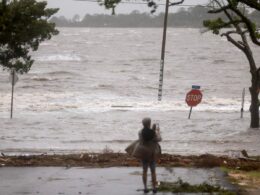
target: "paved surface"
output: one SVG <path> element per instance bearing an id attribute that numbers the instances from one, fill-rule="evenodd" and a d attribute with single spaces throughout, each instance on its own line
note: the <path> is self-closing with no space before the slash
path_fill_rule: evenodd
<path id="1" fill-rule="evenodd" d="M 36 194 L 44 195 L 75 195 L 79 194 L 90 195 L 94 194 L 99 195 L 109 194 L 110 195 L 129 195 L 144 194 L 141 190 L 143 187 L 141 177 L 141 168 L 107 168 L 99 169 L 95 168 L 91 169 L 87 168 L 73 168 L 49 167 L 27 168 L 0 168 L 0 195 L 38 195 Z M 218 169 L 210 169 L 176 168 L 172 169 L 162 168 L 158 168 L 157 173 L 159 181 L 175 181 L 179 178 L 192 184 L 198 184 L 206 181 L 212 184 L 218 184 L 228 188 L 232 188 L 225 178 L 223 173 Z M 173 193 L 157 193 L 160 194 L 169 195 Z"/>

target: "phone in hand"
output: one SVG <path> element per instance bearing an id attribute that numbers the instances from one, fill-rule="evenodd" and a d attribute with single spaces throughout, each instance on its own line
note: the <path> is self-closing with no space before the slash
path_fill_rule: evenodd
<path id="1" fill-rule="evenodd" d="M 156 123 L 156 130 L 159 131 L 160 129 L 159 123 Z"/>

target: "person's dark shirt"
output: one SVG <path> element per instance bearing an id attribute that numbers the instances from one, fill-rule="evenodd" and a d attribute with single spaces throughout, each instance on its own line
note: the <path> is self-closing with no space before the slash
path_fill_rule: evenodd
<path id="1" fill-rule="evenodd" d="M 153 140 L 156 135 L 155 136 L 155 131 L 149 128 L 145 127 L 142 129 L 142 137 L 145 142 L 149 142 L 149 141 Z"/>

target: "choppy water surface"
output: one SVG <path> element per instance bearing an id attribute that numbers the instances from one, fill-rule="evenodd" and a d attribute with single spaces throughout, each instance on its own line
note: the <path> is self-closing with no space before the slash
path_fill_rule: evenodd
<path id="1" fill-rule="evenodd" d="M 8 119 L 10 107 L 10 85 L 7 72 L 0 71 L 0 127 L 0 150 L 4 152 L 71 152 L 90 151 L 99 152 L 107 147 L 115 151 L 122 151 L 129 143 L 137 138 L 137 133 L 141 126 L 142 117 L 149 116 L 159 122 L 164 140 L 162 144 L 163 150 L 170 153 L 214 153 L 219 154 L 234 153 L 239 150 L 246 149 L 253 154 L 260 154 L 260 131 L 249 129 L 249 115 L 248 110 L 250 99 L 248 89 L 246 96 L 246 111 L 244 119 L 240 119 L 241 97 L 242 89 L 250 87 L 250 76 L 248 62 L 242 53 L 223 38 L 218 37 L 208 33 L 201 35 L 198 29 L 169 29 L 168 35 L 165 67 L 164 94 L 162 102 L 157 102 L 157 93 L 162 29 L 143 29 L 61 28 L 60 35 L 42 44 L 38 52 L 34 54 L 35 63 L 29 74 L 21 76 L 15 90 L 15 111 L 13 120 Z M 190 89 L 192 84 L 201 85 L 204 97 L 201 104 L 194 109 L 191 120 L 187 119 L 189 109 L 184 101 L 185 95 Z M 253 45 L 257 64 L 260 62 L 259 49 Z"/>

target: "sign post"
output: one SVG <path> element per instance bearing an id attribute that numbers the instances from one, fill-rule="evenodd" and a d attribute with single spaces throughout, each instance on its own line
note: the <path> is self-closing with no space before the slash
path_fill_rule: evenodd
<path id="1" fill-rule="evenodd" d="M 15 85 L 19 79 L 14 69 L 12 69 L 9 77 L 9 81 L 10 81 L 12 86 L 11 101 L 11 108 L 10 117 L 12 120 L 13 116 L 13 102 L 14 88 Z"/>
<path id="2" fill-rule="evenodd" d="M 186 103 L 190 106 L 190 110 L 188 119 L 192 118 L 191 117 L 191 115 L 193 107 L 197 106 L 201 101 L 202 100 L 202 96 L 203 96 L 200 90 L 199 91 L 200 87 L 201 86 L 194 86 L 196 85 L 192 86 L 192 90 L 187 93 L 186 96 Z"/>
<path id="3" fill-rule="evenodd" d="M 193 107 L 191 105 L 189 115 L 188 119 L 190 119 Z"/>

